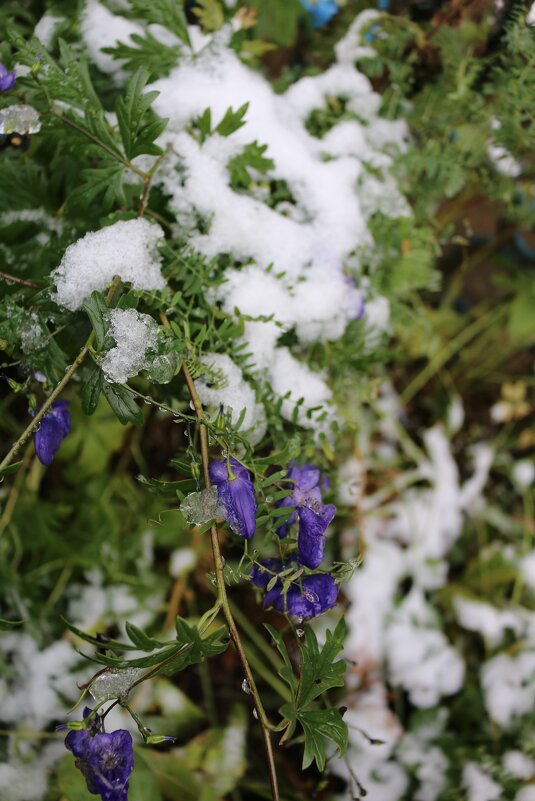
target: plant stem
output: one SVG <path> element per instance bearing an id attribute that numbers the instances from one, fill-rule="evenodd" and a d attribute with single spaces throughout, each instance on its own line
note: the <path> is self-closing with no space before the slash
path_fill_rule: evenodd
<path id="1" fill-rule="evenodd" d="M 19 284 L 25 286 L 37 289 L 41 289 L 44 288 L 40 285 L 31 281 L 25 280 L 2 271 L 0 271 L 0 278 L 6 280 L 7 282 L 11 282 Z"/>
<path id="2" fill-rule="evenodd" d="M 48 412 L 53 403 L 59 396 L 74 375 L 85 359 L 88 353 L 94 338 L 94 333 L 92 333 L 84 346 L 72 364 L 68 368 L 63 377 L 60 381 L 26 428 L 16 441 L 8 453 L 0 463 L 0 469 L 7 467 L 11 462 L 20 449 L 28 440 L 43 418 Z M 106 297 L 106 304 L 109 305 L 118 286 L 121 280 L 119 276 L 115 276 Z"/>
<path id="3" fill-rule="evenodd" d="M 262 732 L 270 780 L 272 797 L 273 801 L 279 801 L 279 792 L 270 730 L 271 726 L 265 711 L 233 616 L 231 611 L 224 578 L 224 568 L 216 525 L 212 524 L 210 529 L 212 549 L 219 601 L 233 642 L 239 657 L 253 700 Z M 209 471 L 209 455 L 207 430 L 203 420 L 203 408 L 187 365 L 183 362 L 182 369 L 184 377 L 194 408 L 199 425 L 199 434 L 204 481 L 207 489 L 211 486 Z"/>

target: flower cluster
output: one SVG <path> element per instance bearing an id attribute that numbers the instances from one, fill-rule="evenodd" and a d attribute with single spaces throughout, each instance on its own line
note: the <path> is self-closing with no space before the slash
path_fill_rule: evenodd
<path id="1" fill-rule="evenodd" d="M 80 769 L 86 781 L 87 787 L 90 793 L 101 796 L 102 801 L 127 801 L 129 778 L 134 766 L 133 744 L 131 735 L 128 731 L 120 729 L 110 733 L 104 733 L 100 716 L 96 715 L 89 726 L 83 729 L 70 731 L 65 738 L 65 745 L 74 754 L 76 767 Z M 87 707 L 84 711 L 84 718 L 88 717 L 93 711 Z"/>
<path id="2" fill-rule="evenodd" d="M 285 538 L 293 524 L 298 520 L 297 551 L 297 562 L 299 566 L 314 569 L 318 568 L 323 560 L 325 540 L 325 531 L 336 514 L 335 505 L 323 503 L 321 487 L 326 487 L 326 480 L 322 478 L 319 468 L 307 464 L 300 466 L 293 461 L 289 463 L 285 484 L 286 488 L 291 489 L 291 494 L 278 502 L 277 507 L 296 507 L 287 521 L 277 528 L 279 538 Z M 338 590 L 335 582 L 329 574 L 315 574 L 292 582 L 286 591 L 282 579 L 278 578 L 273 585 L 272 578 L 288 568 L 290 561 L 282 562 L 276 559 L 268 559 L 254 566 L 250 576 L 252 583 L 263 589 L 268 589 L 264 601 L 264 606 L 273 605 L 278 611 L 306 619 L 325 612 L 336 604 Z"/>
<path id="3" fill-rule="evenodd" d="M 296 581 L 285 591 L 282 579 L 278 578 L 270 589 L 266 593 L 264 600 L 264 607 L 272 605 L 279 612 L 295 616 L 305 620 L 319 615 L 335 606 L 338 594 L 337 586 L 333 578 L 327 574 L 315 574 Z M 267 559 L 252 568 L 250 579 L 253 584 L 262 589 L 266 589 L 274 577 L 289 565 L 277 559 Z"/>
<path id="4" fill-rule="evenodd" d="M 39 428 L 35 431 L 34 438 L 35 448 L 37 456 L 43 465 L 47 466 L 51 464 L 56 453 L 65 437 L 69 434 L 71 426 L 71 420 L 70 413 L 68 409 L 69 401 L 57 400 L 52 403 L 50 410 L 42 419 Z"/>
<path id="5" fill-rule="evenodd" d="M 293 524 L 298 520 L 297 551 L 297 567 L 313 569 L 318 568 L 323 560 L 326 529 L 337 511 L 333 504 L 323 504 L 322 489 L 326 487 L 326 482 L 317 466 L 307 464 L 300 466 L 293 461 L 288 464 L 288 469 L 284 483 L 285 488 L 291 490 L 290 494 L 277 503 L 278 508 L 295 507 L 288 520 L 276 529 L 280 538 L 285 538 Z M 322 613 L 335 605 L 337 597 L 337 586 L 332 577 L 326 574 L 312 575 L 291 583 L 287 589 L 281 579 L 271 580 L 283 571 L 291 572 L 289 568 L 291 560 L 268 559 L 253 567 L 250 577 L 253 584 L 267 591 L 263 606 L 273 605 L 277 611 L 306 619 Z M 212 462 L 209 467 L 210 478 L 217 489 L 218 501 L 225 513 L 225 518 L 234 532 L 246 539 L 251 539 L 256 529 L 256 514 L 257 506 L 255 490 L 249 471 L 232 456 L 223 460 Z"/>

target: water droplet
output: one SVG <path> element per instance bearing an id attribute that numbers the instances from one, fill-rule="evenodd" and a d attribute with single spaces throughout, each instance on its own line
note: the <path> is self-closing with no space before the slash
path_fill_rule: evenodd
<path id="1" fill-rule="evenodd" d="M 267 495 L 265 501 L 266 499 L 266 503 L 272 503 L 273 501 L 273 496 L 269 495 Z"/>
<path id="2" fill-rule="evenodd" d="M 144 403 L 148 405 L 151 405 L 152 401 L 148 399 L 144 399 Z"/>
<path id="3" fill-rule="evenodd" d="M 224 448 L 221 452 L 222 457 L 225 458 L 227 457 L 228 451 L 225 449 Z"/>
<path id="4" fill-rule="evenodd" d="M 168 410 L 165 407 L 159 406 L 158 409 L 161 412 L 165 412 Z"/>
<path id="5" fill-rule="evenodd" d="M 39 431 L 41 428 L 41 423 L 38 423 L 34 430 L 35 430 L 35 432 Z"/>
<path id="6" fill-rule="evenodd" d="M 189 406 L 194 412 L 195 408 L 195 405 L 193 401 L 192 400 L 189 402 Z"/>
<path id="7" fill-rule="evenodd" d="M 221 562 L 223 566 L 224 567 L 226 563 L 225 557 L 221 556 Z"/>
<path id="8" fill-rule="evenodd" d="M 254 718 L 258 720 L 258 713 L 256 709 L 257 708 L 253 708 L 253 714 Z"/>
<path id="9" fill-rule="evenodd" d="M 297 629 L 296 630 L 296 636 L 300 638 L 304 636 L 304 630 L 300 628 L 299 628 Z"/>
<path id="10" fill-rule="evenodd" d="M 244 677 L 241 687 L 243 692 L 247 694 L 251 694 L 251 689 L 248 680 Z"/>

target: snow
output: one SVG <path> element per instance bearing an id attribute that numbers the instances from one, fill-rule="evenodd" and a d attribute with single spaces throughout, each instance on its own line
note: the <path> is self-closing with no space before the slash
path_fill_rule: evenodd
<path id="1" fill-rule="evenodd" d="M 423 593 L 415 588 L 408 595 L 393 614 L 391 621 L 386 630 L 385 643 L 386 656 L 391 683 L 396 686 L 402 686 L 408 693 L 410 701 L 417 707 L 430 708 L 438 703 L 441 696 L 454 694 L 461 689 L 464 677 L 464 664 L 460 656 L 450 644 L 444 634 L 438 629 L 436 616 L 432 608 L 425 600 Z"/>
<path id="2" fill-rule="evenodd" d="M 134 219 L 127 221 L 120 221 L 98 231 L 88 233 L 67 248 L 59 266 L 51 275 L 57 290 L 53 298 L 60 305 L 72 310 L 79 309 L 95 289 L 102 292 L 112 281 L 115 275 L 119 275 L 123 281 L 130 282 L 136 290 L 160 290 L 164 288 L 165 283 L 160 271 L 161 259 L 157 250 L 158 243 L 163 239 L 163 232 L 160 226 L 152 224 L 143 219 Z"/>
<path id="3" fill-rule="evenodd" d="M 502 641 L 508 629 L 518 635 L 523 631 L 524 625 L 518 613 L 510 610 L 501 610 L 486 602 L 465 598 L 457 596 L 452 600 L 459 624 L 464 628 L 471 631 L 479 632 L 491 647 L 497 647 Z"/>
<path id="4" fill-rule="evenodd" d="M 141 314 L 132 309 L 113 309 L 108 312 L 109 324 L 108 335 L 115 339 L 116 345 L 107 352 L 101 363 L 106 379 L 113 383 L 125 384 L 129 378 L 150 367 L 151 361 L 147 354 L 157 348 L 158 327 L 153 318 L 146 314 Z"/>
<path id="5" fill-rule="evenodd" d="M 475 763 L 467 763 L 463 770 L 463 784 L 467 791 L 467 801 L 494 801 L 500 798 L 502 793 L 502 787 L 489 776 L 480 766 Z"/>
<path id="6" fill-rule="evenodd" d="M 206 376 L 201 376 L 194 382 L 202 404 L 212 409 L 223 407 L 224 412 L 231 412 L 232 420 L 234 425 L 244 410 L 245 412 L 240 430 L 248 438 L 252 445 L 257 444 L 265 434 L 266 428 L 266 420 L 263 406 L 257 402 L 254 390 L 250 384 L 244 379 L 241 370 L 227 354 L 208 353 L 203 355 L 202 361 L 208 369 Z"/>
<path id="7" fill-rule="evenodd" d="M 10 748 L 14 753 L 9 755 L 9 762 L 0 762 L 0 784 L 2 801 L 41 801 L 45 796 L 48 786 L 48 775 L 50 766 L 63 756 L 65 752 L 63 742 L 49 744 L 43 747 L 37 756 L 26 754 L 22 760 L 18 742 L 16 747 L 12 747 L 13 740 L 10 744 Z"/>
<path id="8" fill-rule="evenodd" d="M 48 50 L 52 43 L 57 27 L 63 20 L 63 18 L 46 12 L 40 19 L 36 25 L 34 31 L 34 37 L 35 35 Z"/>
<path id="9" fill-rule="evenodd" d="M 194 550 L 190 548 L 181 548 L 175 550 L 171 553 L 169 567 L 169 572 L 172 577 L 176 578 L 189 572 L 197 565 L 197 558 Z"/>
<path id="10" fill-rule="evenodd" d="M 90 0 L 86 4 L 81 17 L 80 32 L 86 46 L 90 59 L 102 72 L 112 75 L 118 83 L 123 83 L 127 73 L 122 69 L 123 62 L 116 60 L 109 54 L 102 52 L 102 48 L 115 46 L 120 42 L 127 44 L 132 44 L 130 38 L 132 34 L 143 36 L 144 30 L 140 24 L 119 15 L 114 15 L 103 5 L 96 0 Z"/>
<path id="11" fill-rule="evenodd" d="M 238 264 L 226 269 L 225 280 L 217 291 L 217 299 L 231 315 L 237 310 L 245 321 L 246 332 L 244 337 L 256 377 L 282 397 L 289 391 L 292 397 L 283 401 L 282 415 L 291 420 L 299 397 L 306 400 L 298 409 L 298 423 L 314 429 L 321 412 L 306 414 L 313 405 L 322 405 L 331 420 L 331 393 L 323 376 L 301 363 L 297 349 L 293 353 L 276 342 L 283 331 L 294 330 L 300 345 L 340 338 L 350 321 L 362 314 L 363 292 L 351 282 L 345 268 L 354 250 L 372 243 L 361 206 L 369 189 L 359 187 L 358 181 L 365 178 L 365 161 L 387 171 L 392 161 L 388 151 L 404 147 L 407 130 L 404 123 L 376 119 L 380 100 L 365 77 L 349 62 L 337 63 L 320 76 L 303 78 L 279 96 L 261 75 L 244 65 L 226 45 L 227 32 L 222 31 L 193 59 L 184 58 L 168 77 L 157 80 L 151 87 L 160 93 L 153 104 L 157 113 L 171 121 L 160 142 L 173 150 L 159 176 L 181 230 L 188 233 L 192 247 L 209 257 L 228 252 Z M 266 201 L 265 181 L 261 175 L 251 190 L 236 192 L 230 185 L 227 163 L 253 141 L 267 145 L 266 156 L 275 162 L 266 180 L 284 180 L 294 200 L 271 208 Z M 322 140 L 311 136 L 304 124 L 313 108 L 322 108 L 329 95 L 343 95 L 349 107 L 369 122 L 366 126 L 355 120 L 338 124 Z M 214 127 L 230 106 L 235 110 L 248 102 L 245 124 L 228 138 L 214 133 L 201 144 L 184 128 L 209 106 Z M 378 309 L 378 326 L 384 330 L 385 307 Z M 206 223 L 199 231 L 199 217 Z"/>
<path id="12" fill-rule="evenodd" d="M 535 777 L 535 760 L 518 750 L 512 750 L 506 752 L 503 757 L 503 765 L 505 770 L 515 777 L 526 780 Z"/>
<path id="13" fill-rule="evenodd" d="M 491 717 L 504 729 L 510 728 L 516 717 L 524 715 L 531 711 L 535 702 L 535 650 L 524 650 L 515 656 L 510 656 L 504 653 L 498 655 L 484 663 L 481 669 L 480 679 L 488 712 Z"/>
<path id="14" fill-rule="evenodd" d="M 512 479 L 514 483 L 521 492 L 526 490 L 531 487 L 535 480 L 535 465 L 533 461 L 527 458 L 516 461 L 512 470 Z"/>
<path id="15" fill-rule="evenodd" d="M 61 721 L 65 715 L 65 706 L 59 694 L 75 697 L 76 687 L 71 670 L 80 661 L 80 657 L 67 641 L 61 640 L 42 650 L 29 634 L 21 633 L 13 633 L 2 636 L 2 652 L 9 655 L 12 672 L 9 678 L 0 679 L 0 706 L 3 721 L 34 730 L 44 730 L 51 721 Z"/>

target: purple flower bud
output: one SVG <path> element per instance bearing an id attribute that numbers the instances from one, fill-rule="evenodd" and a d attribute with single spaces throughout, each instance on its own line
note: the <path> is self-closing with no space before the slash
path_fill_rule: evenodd
<path id="1" fill-rule="evenodd" d="M 288 482 L 287 486 L 292 489 L 292 494 L 276 504 L 280 507 L 289 506 L 295 506 L 296 510 L 286 522 L 276 530 L 280 537 L 285 537 L 290 527 L 297 518 L 299 519 L 298 543 L 298 561 L 303 565 L 312 569 L 317 568 L 322 561 L 325 541 L 324 532 L 336 514 L 336 506 L 323 504 L 321 490 L 328 487 L 319 469 L 313 465 L 298 466 L 295 462 L 289 462 L 287 476 Z"/>
<path id="2" fill-rule="evenodd" d="M 256 512 L 257 506 L 254 486 L 251 480 L 249 472 L 238 461 L 230 457 L 230 475 L 226 460 L 212 462 L 209 467 L 210 480 L 217 487 L 218 499 L 226 511 L 226 519 L 233 531 L 240 536 L 250 540 L 256 530 Z"/>
<path id="3" fill-rule="evenodd" d="M 34 433 L 34 440 L 36 453 L 41 463 L 48 466 L 52 463 L 55 454 L 59 448 L 63 440 L 70 432 L 71 424 L 71 419 L 70 414 L 67 408 L 69 401 L 59 400 L 53 402 L 49 412 L 42 418 L 39 429 Z"/>
<path id="4" fill-rule="evenodd" d="M 15 71 L 8 71 L 4 65 L 0 63 L 0 92 L 7 92 L 15 85 L 16 75 Z"/>
<path id="5" fill-rule="evenodd" d="M 108 734 L 99 732 L 93 735 L 86 729 L 78 731 L 70 731 L 65 739 L 65 745 L 74 754 L 76 767 L 83 773 L 89 793 L 101 796 L 102 801 L 127 801 L 128 787 L 129 778 L 134 765 L 133 742 L 129 732 L 121 729 Z"/>

